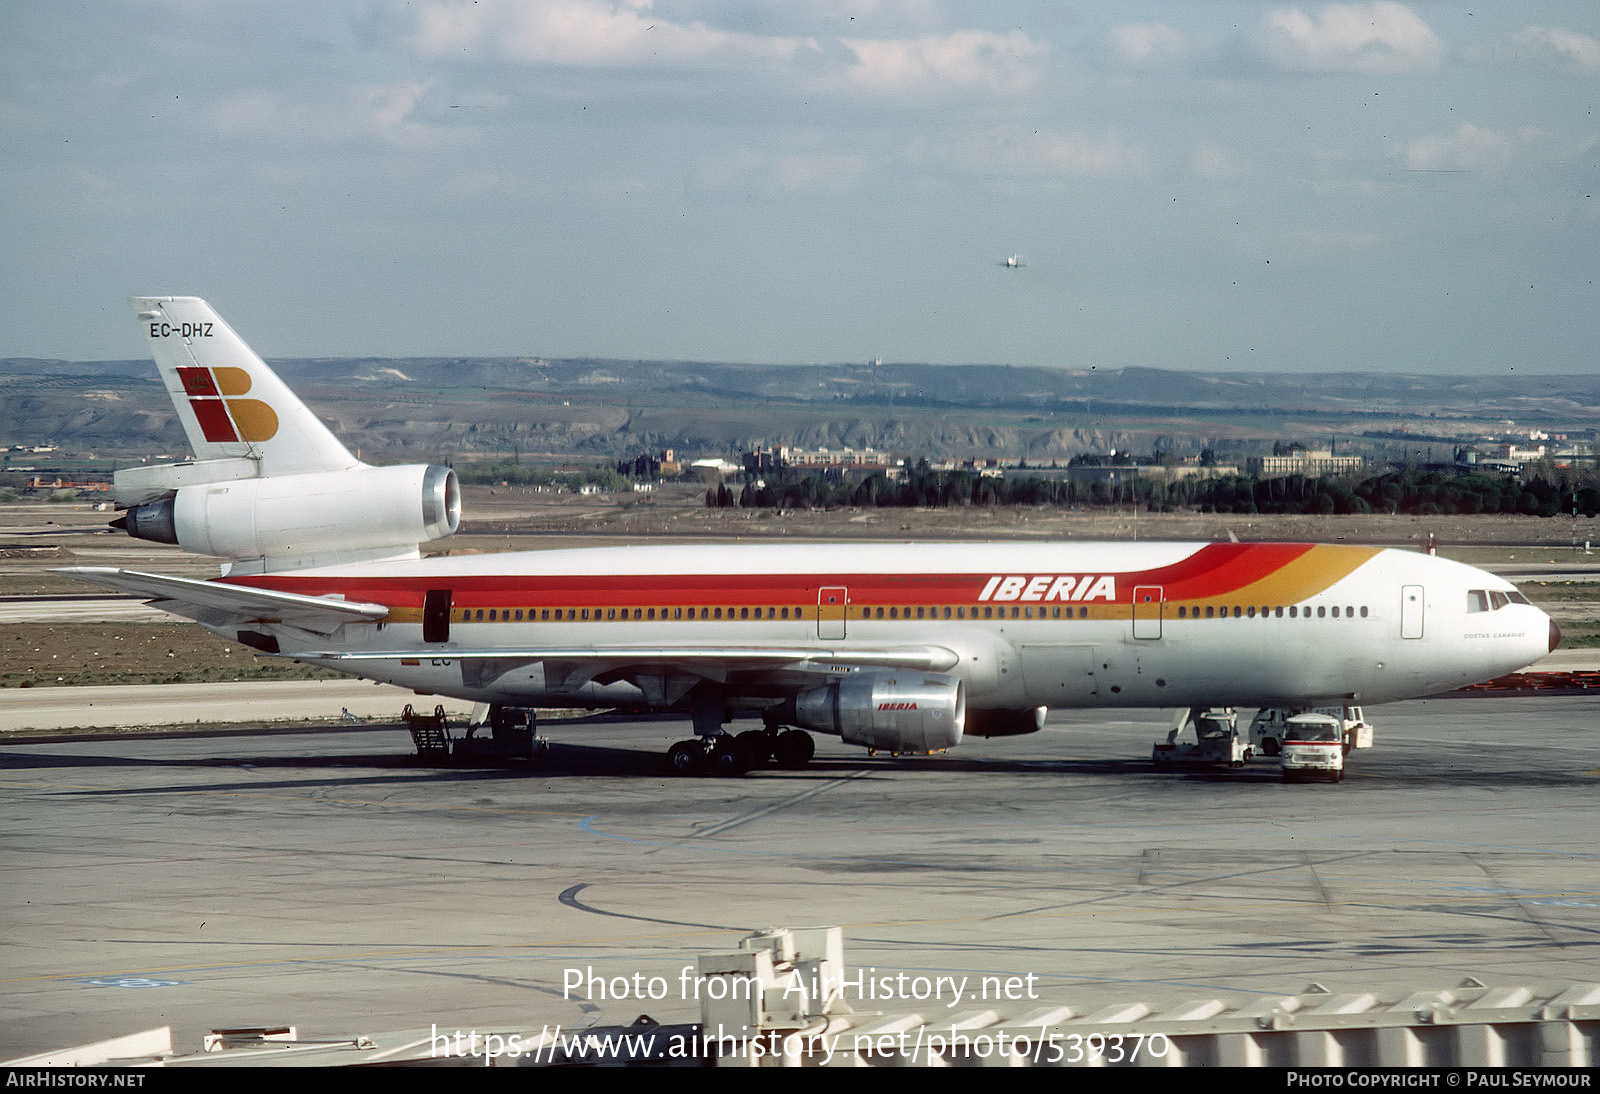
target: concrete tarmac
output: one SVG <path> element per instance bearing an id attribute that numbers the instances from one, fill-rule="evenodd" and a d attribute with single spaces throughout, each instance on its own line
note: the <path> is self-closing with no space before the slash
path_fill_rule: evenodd
<path id="1" fill-rule="evenodd" d="M 1159 712 L 1063 711 L 1031 737 L 969 742 L 948 755 L 895 760 L 819 738 L 818 760 L 807 771 L 761 771 L 741 779 L 669 777 L 661 753 L 689 727 L 669 720 L 567 722 L 543 727 L 554 746 L 543 763 L 500 768 L 421 767 L 403 729 L 57 740 L 0 745 L 1 1059 L 168 1024 L 186 1051 L 211 1027 L 295 1023 L 305 1035 L 432 1026 L 460 1030 L 697 1018 L 691 967 L 697 954 L 733 948 L 742 933 L 775 925 L 842 925 L 851 968 L 938 976 L 1031 975 L 1031 997 L 997 1005 L 1007 1015 L 1059 1002 L 1078 1010 L 1127 1001 L 1297 993 L 1314 981 L 1335 992 L 1393 985 L 1448 987 L 1471 975 L 1490 985 L 1600 981 L 1600 702 L 1588 697 L 1445 698 L 1370 709 L 1378 747 L 1353 754 L 1343 785 L 1285 785 L 1264 760 L 1239 771 L 1155 772 L 1148 751 L 1166 727 Z M 587 977 L 627 978 L 660 976 L 663 998 L 601 996 Z M 857 1009 L 934 1013 L 944 1002 L 853 998 Z"/>

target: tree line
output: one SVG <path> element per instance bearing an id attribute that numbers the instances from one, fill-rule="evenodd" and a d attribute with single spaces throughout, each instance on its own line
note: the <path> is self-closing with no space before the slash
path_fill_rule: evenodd
<path id="1" fill-rule="evenodd" d="M 747 482 L 736 491 L 726 485 L 710 487 L 705 500 L 709 507 L 772 508 L 1014 506 L 1101 507 L 1135 505 L 1162 512 L 1184 509 L 1218 513 L 1319 514 L 1401 513 L 1418 515 L 1498 513 L 1550 516 L 1576 511 L 1593 518 L 1600 509 L 1600 484 L 1594 472 L 1545 469 L 1521 478 L 1506 475 L 1413 470 L 1388 471 L 1366 478 L 1289 476 L 1266 478 L 1244 475 L 1173 480 L 1132 474 L 1117 480 L 1074 481 L 1069 479 L 983 476 L 967 471 L 933 471 L 923 462 L 897 482 L 879 474 L 855 480 L 830 478 L 820 474 L 781 472 Z"/>

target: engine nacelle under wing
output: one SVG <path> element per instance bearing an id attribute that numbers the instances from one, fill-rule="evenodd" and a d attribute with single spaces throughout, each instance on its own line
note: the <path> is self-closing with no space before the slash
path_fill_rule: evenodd
<path id="1" fill-rule="evenodd" d="M 989 738 L 1030 734 L 1039 731 L 1043 728 L 1048 711 L 1046 707 L 1018 709 L 972 709 L 967 712 L 966 733 L 971 736 Z"/>
<path id="2" fill-rule="evenodd" d="M 346 470 L 264 478 L 182 487 L 171 497 L 134 507 L 120 522 L 133 537 L 180 545 L 188 551 L 235 560 L 269 559 L 292 566 L 294 558 L 386 549 L 406 549 L 455 532 L 460 518 L 460 490 L 454 471 L 433 465 L 374 467 L 363 465 Z"/>
<path id="3" fill-rule="evenodd" d="M 960 680 L 947 674 L 898 672 L 894 673 L 857 673 L 800 693 L 782 710 L 786 720 L 799 727 L 840 736 L 845 742 L 883 750 L 901 752 L 931 752 L 950 748 L 962 742 L 965 719 L 965 692 Z"/>

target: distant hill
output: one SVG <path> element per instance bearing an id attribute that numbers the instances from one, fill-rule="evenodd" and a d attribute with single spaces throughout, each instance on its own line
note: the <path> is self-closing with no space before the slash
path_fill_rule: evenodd
<path id="1" fill-rule="evenodd" d="M 934 456 L 997 453 L 1052 457 L 1115 446 L 1193 451 L 1207 438 L 1290 433 L 1354 433 L 1428 422 L 1427 432 L 1448 433 L 1467 423 L 1511 420 L 1554 430 L 1600 426 L 1600 376 L 1433 376 L 1369 373 L 1202 373 L 1153 369 L 1065 370 L 988 365 L 856 364 L 763 366 L 722 363 L 524 358 L 277 359 L 273 365 L 348 441 L 371 455 L 538 453 L 609 457 L 662 446 L 691 452 L 724 451 L 755 443 L 891 449 Z M 0 358 L 0 444 L 55 443 L 67 448 L 134 452 L 178 451 L 184 442 L 150 360 L 73 362 Z"/>

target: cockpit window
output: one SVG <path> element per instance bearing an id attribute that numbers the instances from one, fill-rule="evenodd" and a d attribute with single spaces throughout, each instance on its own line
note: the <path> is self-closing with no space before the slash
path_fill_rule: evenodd
<path id="1" fill-rule="evenodd" d="M 1516 592 L 1505 592 L 1497 590 L 1468 590 L 1467 595 L 1467 612 L 1472 613 L 1498 610 L 1510 604 L 1530 604 L 1523 594 Z"/>

